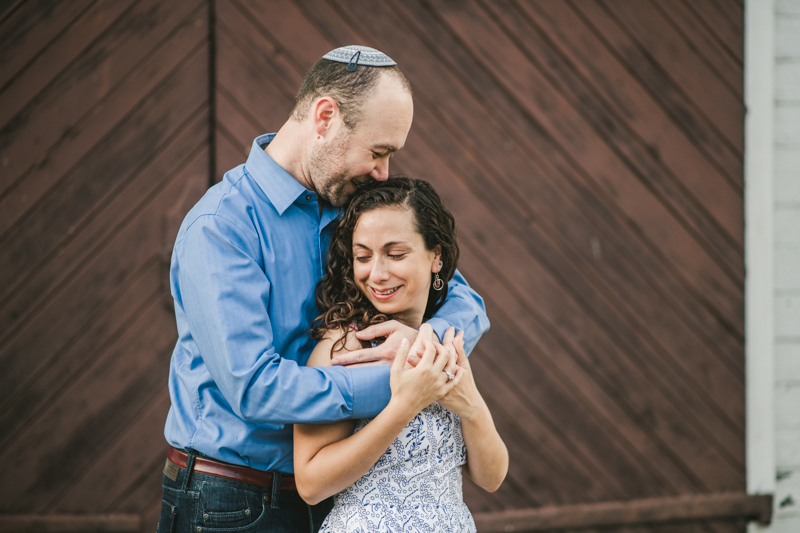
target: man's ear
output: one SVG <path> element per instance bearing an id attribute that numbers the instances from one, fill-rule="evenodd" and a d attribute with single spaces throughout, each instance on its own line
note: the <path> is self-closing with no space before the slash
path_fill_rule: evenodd
<path id="1" fill-rule="evenodd" d="M 312 113 L 314 125 L 314 131 L 316 135 L 324 137 L 334 130 L 334 125 L 339 117 L 339 107 L 335 100 L 329 96 L 325 96 L 316 100 L 312 108 Z"/>

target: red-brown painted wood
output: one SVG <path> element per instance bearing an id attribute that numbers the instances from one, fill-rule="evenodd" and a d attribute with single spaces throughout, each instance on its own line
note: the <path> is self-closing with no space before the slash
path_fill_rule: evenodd
<path id="1" fill-rule="evenodd" d="M 0 122 L 3 126 L 3 133 L 7 135 L 14 132 L 20 120 L 24 120 L 25 113 L 20 114 L 25 108 L 29 111 L 37 106 L 39 93 L 56 80 L 61 79 L 65 70 L 75 62 L 93 60 L 92 54 L 84 54 L 93 41 L 99 37 L 108 34 L 109 27 L 131 6 L 133 0 L 123 0 L 118 2 L 96 2 L 52 45 L 41 51 L 33 64 L 7 83 L 0 94 Z M 95 72 L 95 90 L 100 85 L 102 72 Z M 8 185 L 6 177 L 0 183 L 0 191 L 4 191 Z M 89 69 L 90 73 L 94 65 L 89 65 Z M 44 45 L 49 43 L 35 43 Z"/>
<path id="2" fill-rule="evenodd" d="M 10 12 L 0 13 L 0 71 L 0 87 L 4 87 L 11 79 L 16 77 L 41 52 L 43 47 L 55 40 L 92 4 L 92 0 L 82 0 L 67 2 L 51 2 L 45 0 L 15 2 L 20 5 L 15 9 L 11 6 L 12 2 L 5 2 L 3 7 L 11 7 Z"/>
<path id="3" fill-rule="evenodd" d="M 94 69 L 76 66 L 68 70 L 62 83 L 58 83 L 43 95 L 43 101 L 25 117 L 14 132 L 7 147 L 1 148 L 0 152 L 13 155 L 7 168 L 9 180 L 14 178 L 14 189 L 0 196 L 0 238 L 47 194 L 107 136 L 111 136 L 131 112 L 154 92 L 161 83 L 187 59 L 192 50 L 197 50 L 207 37 L 206 14 L 202 5 L 193 14 L 179 21 L 177 26 L 165 26 L 179 17 L 180 13 L 155 13 L 164 16 L 164 26 L 157 25 L 130 46 L 123 46 L 111 36 L 97 44 L 117 48 L 116 53 L 108 53 Z M 104 88 L 99 88 L 98 70 L 108 74 Z"/>
<path id="4" fill-rule="evenodd" d="M 2 407 L 0 418 L 11 434 L 20 426 L 29 423 L 29 415 L 46 405 L 92 358 L 95 351 L 101 348 L 143 303 L 143 298 L 160 295 L 166 282 L 158 262 L 150 259 L 145 273 L 137 272 L 132 274 L 132 280 L 105 295 L 94 295 L 104 297 L 104 302 L 87 322 L 88 327 L 76 327 L 76 333 L 63 344 L 46 344 L 38 349 L 53 354 L 40 369 L 28 368 L 28 372 L 20 376 L 12 390 L 14 394 Z M 176 196 L 185 192 L 187 183 L 194 187 L 193 198 L 198 198 L 204 189 L 205 170 L 207 163 L 207 149 L 197 151 L 197 145 L 206 141 L 202 134 L 203 118 L 189 125 L 173 146 L 172 153 L 164 153 L 135 180 L 125 197 L 118 198 L 96 219 L 97 223 L 78 235 L 62 256 L 67 262 L 80 264 L 98 256 L 94 261 L 98 269 L 110 266 L 102 262 L 114 240 L 130 226 L 142 225 L 142 219 L 152 218 L 155 231 L 165 231 L 162 215 L 154 215 L 154 202 L 161 210 L 170 207 Z M 162 241 L 144 252 L 151 254 L 159 252 L 159 246 L 169 246 L 175 236 L 165 234 Z M 41 277 L 54 277 L 66 270 L 53 263 Z M 41 330 L 32 330 L 23 342 L 21 346 L 37 346 L 31 340 L 42 334 Z M 175 153 L 191 155 L 193 159 L 176 168 Z M 88 274 L 82 267 L 76 272 L 69 272 L 65 279 L 73 281 Z M 49 314 L 56 317 L 62 302 L 57 295 Z M 32 291 L 23 291 L 20 296 L 23 301 L 28 298 L 35 302 L 37 294 Z M 82 288 L 72 289 L 64 287 L 68 299 L 75 298 Z M 38 286 L 39 292 L 52 295 L 53 286 Z M 143 203 L 136 202 L 137 193 L 143 197 Z M 131 263 L 136 255 L 128 253 L 128 258 Z M 164 183 L 162 178 L 171 178 Z"/>
<path id="5" fill-rule="evenodd" d="M 486 299 L 493 326 L 473 354 L 473 370 L 512 455 L 511 472 L 499 492 L 490 495 L 466 481 L 463 494 L 475 512 L 738 490 L 744 487 L 741 3 L 718 0 L 664 2 L 472 0 L 458 5 L 422 0 L 380 3 L 312 0 L 216 0 L 213 29 L 204 0 L 138 1 L 59 4 L 46 13 L 29 1 L 0 12 L 0 104 L 0 274 L 6 282 L 0 288 L 0 426 L 0 460 L 20 458 L 0 479 L 3 512 L 135 513 L 152 532 L 159 514 L 167 365 L 176 330 L 167 306 L 165 259 L 182 216 L 209 183 L 245 160 L 254 135 L 276 130 L 287 118 L 303 73 L 324 53 L 341 44 L 360 43 L 380 48 L 396 59 L 415 87 L 415 120 L 405 148 L 392 161 L 392 169 L 431 180 L 454 212 L 462 240 L 462 271 Z M 732 532 L 742 529 L 738 523 L 621 527 L 628 533 Z M 215 80 L 208 80 L 211 31 L 215 41 Z M 24 469 L 28 475 L 13 491 L 8 481 Z"/>

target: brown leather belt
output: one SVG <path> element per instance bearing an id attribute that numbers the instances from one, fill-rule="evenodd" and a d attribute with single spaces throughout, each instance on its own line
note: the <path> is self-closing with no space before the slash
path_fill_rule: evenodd
<path id="1" fill-rule="evenodd" d="M 195 458 L 193 471 L 200 473 L 233 480 L 263 487 L 271 488 L 273 481 L 273 473 L 258 470 L 242 466 L 234 465 L 199 456 Z M 181 468 L 186 468 L 187 460 L 187 453 L 170 446 L 168 452 L 168 460 Z M 297 491 L 294 476 L 289 474 L 281 474 L 280 489 Z"/>

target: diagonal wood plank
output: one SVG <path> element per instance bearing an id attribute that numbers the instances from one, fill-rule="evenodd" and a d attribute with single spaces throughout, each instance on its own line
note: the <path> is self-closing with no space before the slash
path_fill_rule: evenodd
<path id="1" fill-rule="evenodd" d="M 722 45 L 702 22 L 697 18 L 695 13 L 688 8 L 685 0 L 681 0 L 667 4 L 660 2 L 654 2 L 653 7 L 659 10 L 662 15 L 670 21 L 675 31 L 682 35 L 686 41 L 688 46 L 693 47 L 709 69 L 717 76 L 724 80 L 735 94 L 743 100 L 743 70 L 741 61 L 732 57 L 728 50 Z"/>
<path id="2" fill-rule="evenodd" d="M 625 91 L 628 113 L 613 107 L 621 98 L 598 99 L 595 80 L 579 76 L 575 66 L 566 62 L 547 35 L 563 25 L 582 35 L 579 20 L 569 20 L 569 10 L 563 10 L 560 17 L 551 17 L 546 25 L 537 25 L 530 18 L 526 24 L 525 13 L 503 2 L 482 3 L 483 11 L 496 21 L 502 33 L 510 35 L 533 68 L 527 70 L 540 70 L 557 93 L 573 96 L 569 101 L 596 131 L 599 139 L 608 144 L 648 187 L 690 224 L 705 242 L 716 249 L 736 267 L 742 263 L 742 244 L 743 222 L 739 207 L 742 203 L 741 185 L 733 184 L 708 161 L 659 109 L 647 94 L 641 93 L 642 103 L 631 102 L 634 91 Z M 507 62 L 491 62 L 491 53 L 482 65 L 503 65 L 502 79 L 508 80 L 508 87 L 524 98 L 525 76 L 516 75 Z M 487 18 L 480 10 L 453 10 L 457 24 L 469 32 L 477 22 Z M 635 106 L 644 107 L 657 115 L 645 115 L 635 118 Z M 596 73 L 600 67 L 597 63 L 597 46 L 593 46 L 592 62 Z M 552 3 L 551 8 L 565 5 Z"/>
<path id="3" fill-rule="evenodd" d="M 176 333 L 161 326 L 169 316 L 158 298 L 138 319 L 131 329 L 60 397 L 58 401 L 9 448 L 2 453 L 3 458 L 13 457 L 17 458 L 0 475 L 1 508 L 5 512 L 40 512 L 48 508 L 51 501 L 71 483 L 72 479 L 90 465 L 98 453 L 111 443 L 114 439 L 143 408 L 144 401 L 163 388 L 171 351 L 176 337 Z"/>
<path id="4" fill-rule="evenodd" d="M 104 34 L 115 21 L 125 21 L 127 12 L 133 4 L 133 0 L 122 0 L 113 2 L 96 2 L 51 46 L 36 58 L 35 63 L 7 83 L 0 92 L 0 124 L 3 137 L 14 132 L 24 120 L 26 111 L 36 107 L 36 98 L 42 90 L 61 76 L 63 72 L 73 61 L 80 60 L 83 53 L 96 39 Z M 0 191 L 5 190 L 6 186 L 5 178 L 0 184 Z"/>
<path id="5" fill-rule="evenodd" d="M 28 65 L 55 39 L 91 6 L 94 0 L 79 0 L 68 2 L 51 2 L 47 0 L 24 1 L 9 13 L 4 12 L 0 14 L 0 75 L 0 92 L 11 79 L 19 75 L 19 71 Z"/>
<path id="6" fill-rule="evenodd" d="M 11 126 L 0 130 L 0 156 L 9 161 L 0 183 L 3 204 L 12 206 L 21 199 L 20 206 L 3 215 L 0 234 L 4 233 L 44 192 L 52 189 L 69 167 L 60 166 L 66 157 L 58 152 L 69 146 L 71 164 L 85 156 L 124 117 L 137 107 L 142 97 L 163 81 L 163 77 L 182 62 L 187 61 L 186 54 L 205 39 L 207 31 L 204 7 L 147 0 L 136 5 L 131 13 L 98 39 L 37 98 L 36 104 L 17 116 Z M 12 188 L 22 188 L 16 198 L 9 198 Z M 187 13 L 186 7 L 198 9 Z M 139 26 L 132 24 L 139 18 Z"/>
<path id="7" fill-rule="evenodd" d="M 152 95 L 143 102 L 139 110 L 118 127 L 116 134 L 104 140 L 104 146 L 100 147 L 47 197 L 47 201 L 40 204 L 29 222 L 8 237 L 3 243 L 4 252 L 0 257 L 0 273 L 9 277 L 0 291 L 3 300 L 21 288 L 24 281 L 65 243 L 96 215 L 97 210 L 110 201 L 126 186 L 126 179 L 148 164 L 175 133 L 205 107 L 207 90 L 193 80 L 203 79 L 207 55 L 200 49 Z"/>
<path id="8" fill-rule="evenodd" d="M 148 401 L 145 410 L 102 452 L 84 472 L 67 487 L 65 493 L 52 503 L 62 512 L 77 513 L 91 512 L 101 509 L 105 511 L 112 511 L 113 504 L 124 497 L 134 489 L 143 473 L 149 479 L 160 479 L 161 470 L 152 467 L 153 463 L 166 457 L 167 444 L 163 438 L 155 438 L 162 433 L 170 405 L 169 395 L 166 388 L 162 388 Z"/>
<path id="9" fill-rule="evenodd" d="M 132 188 L 107 207 L 94 224 L 80 234 L 63 255 L 77 264 L 75 269 L 61 269 L 57 263 L 51 264 L 45 273 L 57 278 L 68 292 L 70 283 L 82 275 L 86 263 L 104 254 L 106 249 L 117 235 L 124 234 L 129 226 L 141 224 L 142 218 L 153 217 L 156 224 L 164 224 L 158 213 L 171 207 L 174 197 L 165 196 L 165 190 L 176 197 L 189 191 L 191 201 L 199 198 L 205 188 L 208 157 L 205 137 L 202 132 L 206 117 L 202 114 L 199 119 L 189 125 L 168 153 L 163 154 L 136 181 L 132 180 Z M 45 344 L 43 349 L 50 354 L 40 370 L 28 369 L 26 374 L 18 376 L 10 396 L 0 411 L 0 422 L 12 433 L 28 422 L 31 415 L 49 403 L 54 395 L 90 361 L 94 351 L 114 338 L 116 328 L 122 327 L 126 319 L 114 317 L 115 306 L 122 297 L 119 312 L 127 316 L 141 305 L 140 299 L 147 295 L 165 292 L 167 280 L 163 264 L 152 265 L 155 272 L 144 275 L 120 286 L 117 290 L 129 294 L 128 283 L 137 288 L 136 297 L 96 294 L 101 300 L 100 307 L 87 321 L 88 327 L 77 327 L 74 335 L 62 344 Z M 158 252 L 174 240 L 174 235 L 163 235 L 159 248 L 148 252 Z M 46 292 L 40 288 L 49 299 L 57 301 L 53 313 L 57 313 L 60 291 Z M 37 300 L 38 293 L 24 291 L 21 299 Z M 31 324 L 28 331 L 41 332 L 42 324 Z M 184 160 L 176 158 L 175 154 L 189 154 L 189 159 Z"/>

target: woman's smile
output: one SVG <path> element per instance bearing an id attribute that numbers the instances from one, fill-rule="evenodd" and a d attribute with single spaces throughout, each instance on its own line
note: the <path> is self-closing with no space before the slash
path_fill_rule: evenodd
<path id="1" fill-rule="evenodd" d="M 369 287 L 370 290 L 375 298 L 382 300 L 388 299 L 395 295 L 402 286 L 398 286 L 393 288 L 385 289 L 378 289 L 373 287 Z"/>

